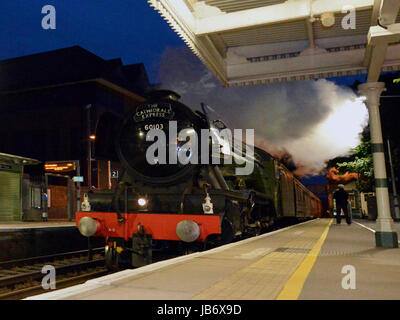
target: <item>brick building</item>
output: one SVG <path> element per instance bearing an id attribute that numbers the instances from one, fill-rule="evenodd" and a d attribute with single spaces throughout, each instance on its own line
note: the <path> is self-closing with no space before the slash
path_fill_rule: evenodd
<path id="1" fill-rule="evenodd" d="M 145 92 L 151 87 L 143 64 L 123 65 L 121 59 L 105 60 L 78 46 L 63 49 L 0 61 L 1 78 L 0 79 L 0 152 L 37 159 L 43 162 L 54 161 L 79 160 L 81 174 L 84 178 L 83 186 L 87 186 L 90 179 L 93 187 L 100 189 L 110 189 L 113 183 L 112 174 L 118 172 L 119 163 L 113 159 L 101 158 L 102 150 L 96 150 L 95 143 L 89 139 L 89 135 L 95 135 L 98 126 L 107 126 L 107 119 L 121 116 L 145 100 Z M 67 187 L 61 176 L 51 175 L 48 183 Z M 77 171 L 72 171 L 63 176 L 77 175 Z M 58 187 L 57 194 L 62 194 Z M 66 214 L 56 214 L 61 217 Z"/>

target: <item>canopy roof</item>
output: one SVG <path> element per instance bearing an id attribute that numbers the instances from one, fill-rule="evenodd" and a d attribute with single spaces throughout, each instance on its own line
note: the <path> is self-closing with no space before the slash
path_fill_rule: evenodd
<path id="1" fill-rule="evenodd" d="M 5 162 L 12 163 L 20 165 L 34 165 L 42 163 L 38 160 L 24 157 L 3 153 L 0 153 L 0 160 L 1 162 Z"/>
<path id="2" fill-rule="evenodd" d="M 389 25 L 399 21 L 398 11 L 399 5 L 397 0 L 217 0 L 147 0 L 167 21 L 192 50 L 218 78 L 224 85 L 233 86 L 331 77 L 367 73 L 376 73 L 371 76 L 375 77 L 382 71 L 400 70 L 400 48 L 397 30 L 391 30 L 377 24 Z M 386 37 L 386 46 L 376 45 L 373 39 L 378 39 L 381 35 Z M 371 59 L 374 46 L 380 48 L 373 54 L 383 56 L 381 65 L 378 58 Z M 375 60 L 378 60 L 373 71 Z"/>

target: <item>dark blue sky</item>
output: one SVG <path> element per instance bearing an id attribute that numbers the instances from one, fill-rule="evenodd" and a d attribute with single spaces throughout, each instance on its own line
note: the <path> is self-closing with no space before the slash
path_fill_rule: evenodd
<path id="1" fill-rule="evenodd" d="M 177 35 L 159 15 L 145 0 L 7 0 L 0 0 L 0 59 L 6 59 L 75 45 L 79 45 L 105 59 L 122 57 L 124 64 L 144 62 L 152 80 L 155 80 L 158 62 L 161 54 L 168 45 L 175 46 L 184 46 L 183 42 Z M 56 8 L 56 30 L 44 30 L 41 26 L 41 21 L 44 16 L 41 12 L 43 6 L 50 4 Z"/>
<path id="2" fill-rule="evenodd" d="M 183 42 L 153 8 L 149 6 L 146 0 L 7 0 L 0 0 L 0 60 L 67 47 L 75 45 L 79 45 L 105 59 L 122 58 L 124 64 L 143 62 L 150 76 L 150 80 L 154 82 L 158 80 L 157 75 L 158 65 L 161 55 L 167 46 L 184 46 Z M 56 30 L 44 30 L 41 26 L 41 21 L 44 16 L 41 11 L 44 5 L 53 5 L 56 9 Z M 351 84 L 355 77 L 349 78 L 334 79 L 338 84 Z"/>

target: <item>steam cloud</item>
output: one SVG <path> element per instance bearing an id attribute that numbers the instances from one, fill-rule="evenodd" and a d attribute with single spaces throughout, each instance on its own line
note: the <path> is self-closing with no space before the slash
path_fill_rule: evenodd
<path id="1" fill-rule="evenodd" d="M 368 120 L 368 112 L 362 101 L 348 88 L 338 86 L 326 80 L 289 82 L 263 85 L 229 88 L 224 88 L 208 69 L 187 48 L 176 48 L 170 47 L 165 50 L 162 57 L 159 72 L 161 83 L 161 88 L 173 90 L 182 96 L 181 101 L 195 110 L 200 108 L 201 101 L 213 108 L 218 116 L 222 120 L 231 128 L 254 128 L 256 137 L 255 145 L 277 156 L 282 156 L 289 153 L 297 168 L 297 173 L 301 175 L 308 174 L 318 174 L 325 166 L 325 162 L 333 158 L 348 154 L 350 149 L 360 144 L 360 135 Z"/>

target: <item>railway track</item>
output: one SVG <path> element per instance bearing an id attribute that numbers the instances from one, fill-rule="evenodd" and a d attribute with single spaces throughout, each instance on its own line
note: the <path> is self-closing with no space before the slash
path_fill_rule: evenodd
<path id="1" fill-rule="evenodd" d="M 64 288 L 69 286 L 78 284 L 95 277 L 101 276 L 109 273 L 105 266 L 103 254 L 104 248 L 97 248 L 92 250 L 93 255 L 90 261 L 88 257 L 88 250 L 84 250 L 23 259 L 8 261 L 0 263 L 0 300 L 9 299 L 21 299 L 29 296 L 46 292 L 42 287 L 41 281 L 46 274 L 41 273 L 44 265 L 50 265 L 54 266 L 56 273 L 56 289 Z"/>
<path id="2" fill-rule="evenodd" d="M 90 279 L 105 275 L 111 272 L 105 267 L 104 252 L 104 247 L 92 249 L 93 255 L 92 260 L 88 260 L 88 250 L 84 250 L 50 255 L 10 261 L 0 262 L 0 300 L 11 300 L 22 299 L 26 297 L 46 292 L 42 287 L 41 282 L 45 274 L 41 273 L 44 265 L 54 265 L 56 272 L 56 289 L 59 289 L 82 283 Z M 153 255 L 153 262 L 161 261 L 179 256 L 179 254 L 158 254 Z M 291 221 L 275 227 L 278 228 L 298 223 Z"/>

